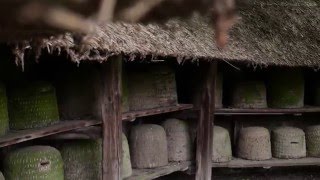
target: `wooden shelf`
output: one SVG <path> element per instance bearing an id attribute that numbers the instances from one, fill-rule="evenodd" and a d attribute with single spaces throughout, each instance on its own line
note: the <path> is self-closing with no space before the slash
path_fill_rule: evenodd
<path id="1" fill-rule="evenodd" d="M 62 121 L 56 124 L 47 127 L 41 128 L 32 129 L 17 131 L 12 131 L 10 132 L 6 135 L 0 137 L 0 147 L 3 147 L 23 142 L 35 139 L 52 135 L 60 133 L 78 129 L 82 128 L 101 124 L 101 122 L 100 121 L 92 120 L 72 120 L 70 121 Z"/>
<path id="2" fill-rule="evenodd" d="M 134 120 L 139 117 L 143 117 L 148 116 L 160 114 L 172 112 L 186 110 L 192 109 L 193 107 L 193 105 L 191 104 L 180 104 L 171 106 L 163 107 L 162 107 L 150 109 L 145 110 L 133 111 L 127 112 L 122 114 L 122 120 L 130 121 Z"/>
<path id="3" fill-rule="evenodd" d="M 320 158 L 306 157 L 308 158 L 294 159 L 278 159 L 274 158 L 269 160 L 259 161 L 254 161 L 241 159 L 235 158 L 232 160 L 228 162 L 224 163 L 214 163 L 213 162 L 212 167 L 217 168 L 252 168 L 259 167 L 264 168 L 277 167 L 281 167 L 300 166 L 320 166 Z"/>
<path id="4" fill-rule="evenodd" d="M 226 108 L 216 109 L 215 111 L 215 115 L 286 115 L 290 114 L 295 115 L 300 115 L 304 113 L 313 113 L 320 112 L 320 107 L 317 107 L 307 106 L 302 108 L 282 109 L 271 108 L 257 109 L 248 109 L 230 108 Z"/>
<path id="5" fill-rule="evenodd" d="M 188 170 L 191 164 L 191 162 L 187 161 L 189 162 L 178 162 L 170 163 L 166 166 L 156 168 L 148 169 L 133 169 L 133 173 L 131 177 L 124 179 L 127 180 L 149 180 L 153 179 L 170 174 L 174 172 L 184 171 Z"/>

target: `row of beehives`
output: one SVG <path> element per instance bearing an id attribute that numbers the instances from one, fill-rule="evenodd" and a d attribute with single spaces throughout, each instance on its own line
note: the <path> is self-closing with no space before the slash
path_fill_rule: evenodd
<path id="1" fill-rule="evenodd" d="M 304 75 L 302 71 L 294 70 L 282 70 L 280 71 L 270 71 L 266 80 L 248 80 L 253 78 L 252 77 L 246 78 L 248 77 L 236 78 L 230 83 L 230 87 L 232 91 L 227 93 L 226 95 L 230 96 L 230 100 L 229 105 L 234 108 L 268 108 L 266 107 L 275 108 L 300 108 L 304 106 L 304 96 L 305 88 Z M 215 104 L 217 108 L 222 108 L 223 106 L 222 100 L 224 91 L 223 90 L 223 77 L 222 73 L 219 73 L 217 78 L 216 85 L 216 102 Z M 320 96 L 319 92 L 315 92 L 315 96 Z M 320 101 L 315 103 L 320 106 Z"/>
<path id="2" fill-rule="evenodd" d="M 102 139 L 96 140 L 73 140 L 69 142 L 65 142 L 62 144 L 55 147 L 38 145 L 24 147 L 16 149 L 7 153 L 3 161 L 3 174 L 6 180 L 31 179 L 60 180 L 101 180 L 102 162 Z M 122 146 L 123 148 L 121 166 L 121 174 L 123 178 L 129 177 L 132 172 L 129 153 L 128 150 L 128 143 L 124 134 L 122 140 Z M 0 180 L 5 180 L 1 179 L 2 174 L 0 171 Z"/>
<path id="3" fill-rule="evenodd" d="M 311 126 L 307 127 L 305 132 L 301 129 L 295 127 L 291 127 L 280 127 L 276 128 L 272 131 L 270 136 L 269 130 L 263 127 L 247 127 L 240 130 L 237 140 L 237 146 L 236 153 L 237 157 L 249 160 L 267 160 L 273 157 L 277 158 L 286 159 L 302 158 L 307 156 L 316 157 L 320 157 L 320 126 Z M 216 127 L 214 130 L 214 153 L 216 158 L 214 162 L 226 162 L 232 159 L 232 154 L 229 134 L 228 131 L 220 127 Z"/>

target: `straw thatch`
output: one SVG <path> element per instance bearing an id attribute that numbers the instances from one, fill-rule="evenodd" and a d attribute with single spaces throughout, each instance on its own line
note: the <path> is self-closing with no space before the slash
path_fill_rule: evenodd
<path id="1" fill-rule="evenodd" d="M 318 0 L 296 1 L 287 1 L 285 2 L 270 0 L 262 2 L 253 0 L 242 3 L 239 7 L 239 18 L 238 22 L 232 30 L 229 44 L 227 48 L 221 51 L 216 47 L 214 40 L 214 35 L 211 23 L 208 18 L 196 14 L 191 18 L 186 20 L 176 19 L 172 19 L 164 24 L 152 24 L 144 25 L 138 24 L 118 23 L 108 24 L 97 27 L 95 33 L 84 37 L 83 41 L 79 41 L 79 37 L 71 34 L 67 34 L 52 38 L 34 42 L 30 42 L 26 45 L 17 49 L 16 54 L 23 60 L 24 47 L 32 48 L 37 52 L 41 52 L 37 49 L 47 49 L 51 52 L 54 50 L 65 50 L 74 61 L 87 60 L 106 60 L 109 56 L 119 54 L 129 55 L 130 57 L 151 55 L 154 57 L 175 57 L 179 60 L 190 59 L 205 59 L 212 60 L 217 59 L 230 60 L 254 64 L 271 65 L 302 66 L 320 67 L 320 34 L 320 10 Z"/>

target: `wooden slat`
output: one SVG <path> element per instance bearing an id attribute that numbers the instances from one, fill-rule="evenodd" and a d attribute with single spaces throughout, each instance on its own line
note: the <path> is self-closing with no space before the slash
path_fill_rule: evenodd
<path id="1" fill-rule="evenodd" d="M 122 120 L 127 120 L 129 121 L 133 120 L 138 117 L 142 117 L 154 115 L 166 113 L 178 111 L 192 109 L 193 107 L 193 105 L 191 104 L 178 104 L 176 105 L 156 108 L 144 110 L 127 112 L 122 114 Z"/>
<path id="2" fill-rule="evenodd" d="M 121 179 L 121 169 L 120 162 L 121 158 L 122 134 L 121 136 L 122 130 L 121 101 L 120 102 L 121 95 L 121 84 L 122 56 L 117 56 L 110 59 L 102 65 L 101 91 L 100 95 L 101 105 L 101 113 L 103 125 L 103 135 L 102 133 L 103 141 L 103 171 L 102 175 L 103 180 L 117 180 Z"/>
<path id="3" fill-rule="evenodd" d="M 100 121 L 92 120 L 73 120 L 71 121 L 62 121 L 56 124 L 46 127 L 26 130 L 16 131 L 12 131 L 7 134 L 7 135 L 0 137 L 0 147 L 3 147 L 35 139 L 63 132 L 65 132 L 73 130 L 91 126 L 101 124 L 101 122 Z"/>
<path id="4" fill-rule="evenodd" d="M 269 160 L 259 161 L 254 161 L 241 159 L 235 158 L 229 162 L 225 163 L 214 163 L 213 162 L 212 167 L 219 168 L 217 167 L 230 168 L 247 168 L 260 167 L 265 168 L 276 167 L 280 167 L 299 166 L 320 166 L 320 158 L 316 158 L 308 157 L 307 158 L 295 159 L 278 159 L 274 158 Z"/>
<path id="5" fill-rule="evenodd" d="M 51 139 L 59 140 L 59 139 L 63 140 L 70 139 L 98 139 L 102 137 L 102 130 L 100 126 L 89 126 L 91 127 L 87 127 L 79 129 L 68 131 L 70 132 L 61 133 L 47 137 L 46 139 L 50 140 Z"/>
<path id="6" fill-rule="evenodd" d="M 133 169 L 133 173 L 131 177 L 124 179 L 127 180 L 149 180 L 153 179 L 170 174 L 174 172 L 183 171 L 187 171 L 191 164 L 191 162 L 175 162 L 173 163 L 169 163 L 169 165 L 161 167 L 149 169 Z"/>
<path id="7" fill-rule="evenodd" d="M 215 100 L 214 95 L 216 70 L 217 62 L 212 62 L 208 64 L 207 69 L 202 96 L 200 108 L 200 113 L 197 130 L 197 140 L 196 163 L 196 180 L 211 180 L 211 176 L 212 172 L 211 165 L 212 150 L 213 120 L 214 116 L 211 115 L 214 113 Z"/>
<path id="8" fill-rule="evenodd" d="M 273 108 L 253 109 L 248 109 L 230 108 L 226 108 L 216 109 L 215 111 L 215 115 L 273 115 L 292 114 L 312 113 L 320 112 L 320 107 L 306 106 L 307 107 L 299 108 L 285 109 Z"/>

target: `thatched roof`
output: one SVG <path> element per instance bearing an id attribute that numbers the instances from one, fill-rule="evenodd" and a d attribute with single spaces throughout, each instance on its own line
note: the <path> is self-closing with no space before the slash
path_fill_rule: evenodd
<path id="1" fill-rule="evenodd" d="M 40 41 L 31 42 L 31 47 L 35 49 L 44 48 L 52 51 L 56 49 L 65 50 L 74 61 L 87 60 L 105 60 L 110 56 L 116 54 L 124 54 L 133 57 L 137 55 L 141 56 L 152 55 L 156 57 L 175 57 L 180 60 L 185 59 L 202 59 L 215 60 L 219 59 L 250 63 L 254 64 L 271 65 L 301 66 L 320 67 L 320 4 L 319 0 L 281 1 L 267 0 L 262 3 L 254 0 L 248 0 L 246 3 L 239 6 L 239 12 L 240 18 L 238 22 L 231 32 L 231 38 L 228 47 L 222 51 L 217 48 L 214 41 L 213 30 L 208 18 L 197 15 L 188 20 L 174 19 L 169 21 L 165 24 L 152 24 L 144 25 L 138 24 L 116 23 L 98 26 L 94 34 L 89 35 L 80 43 L 79 38 L 69 34 Z"/>

